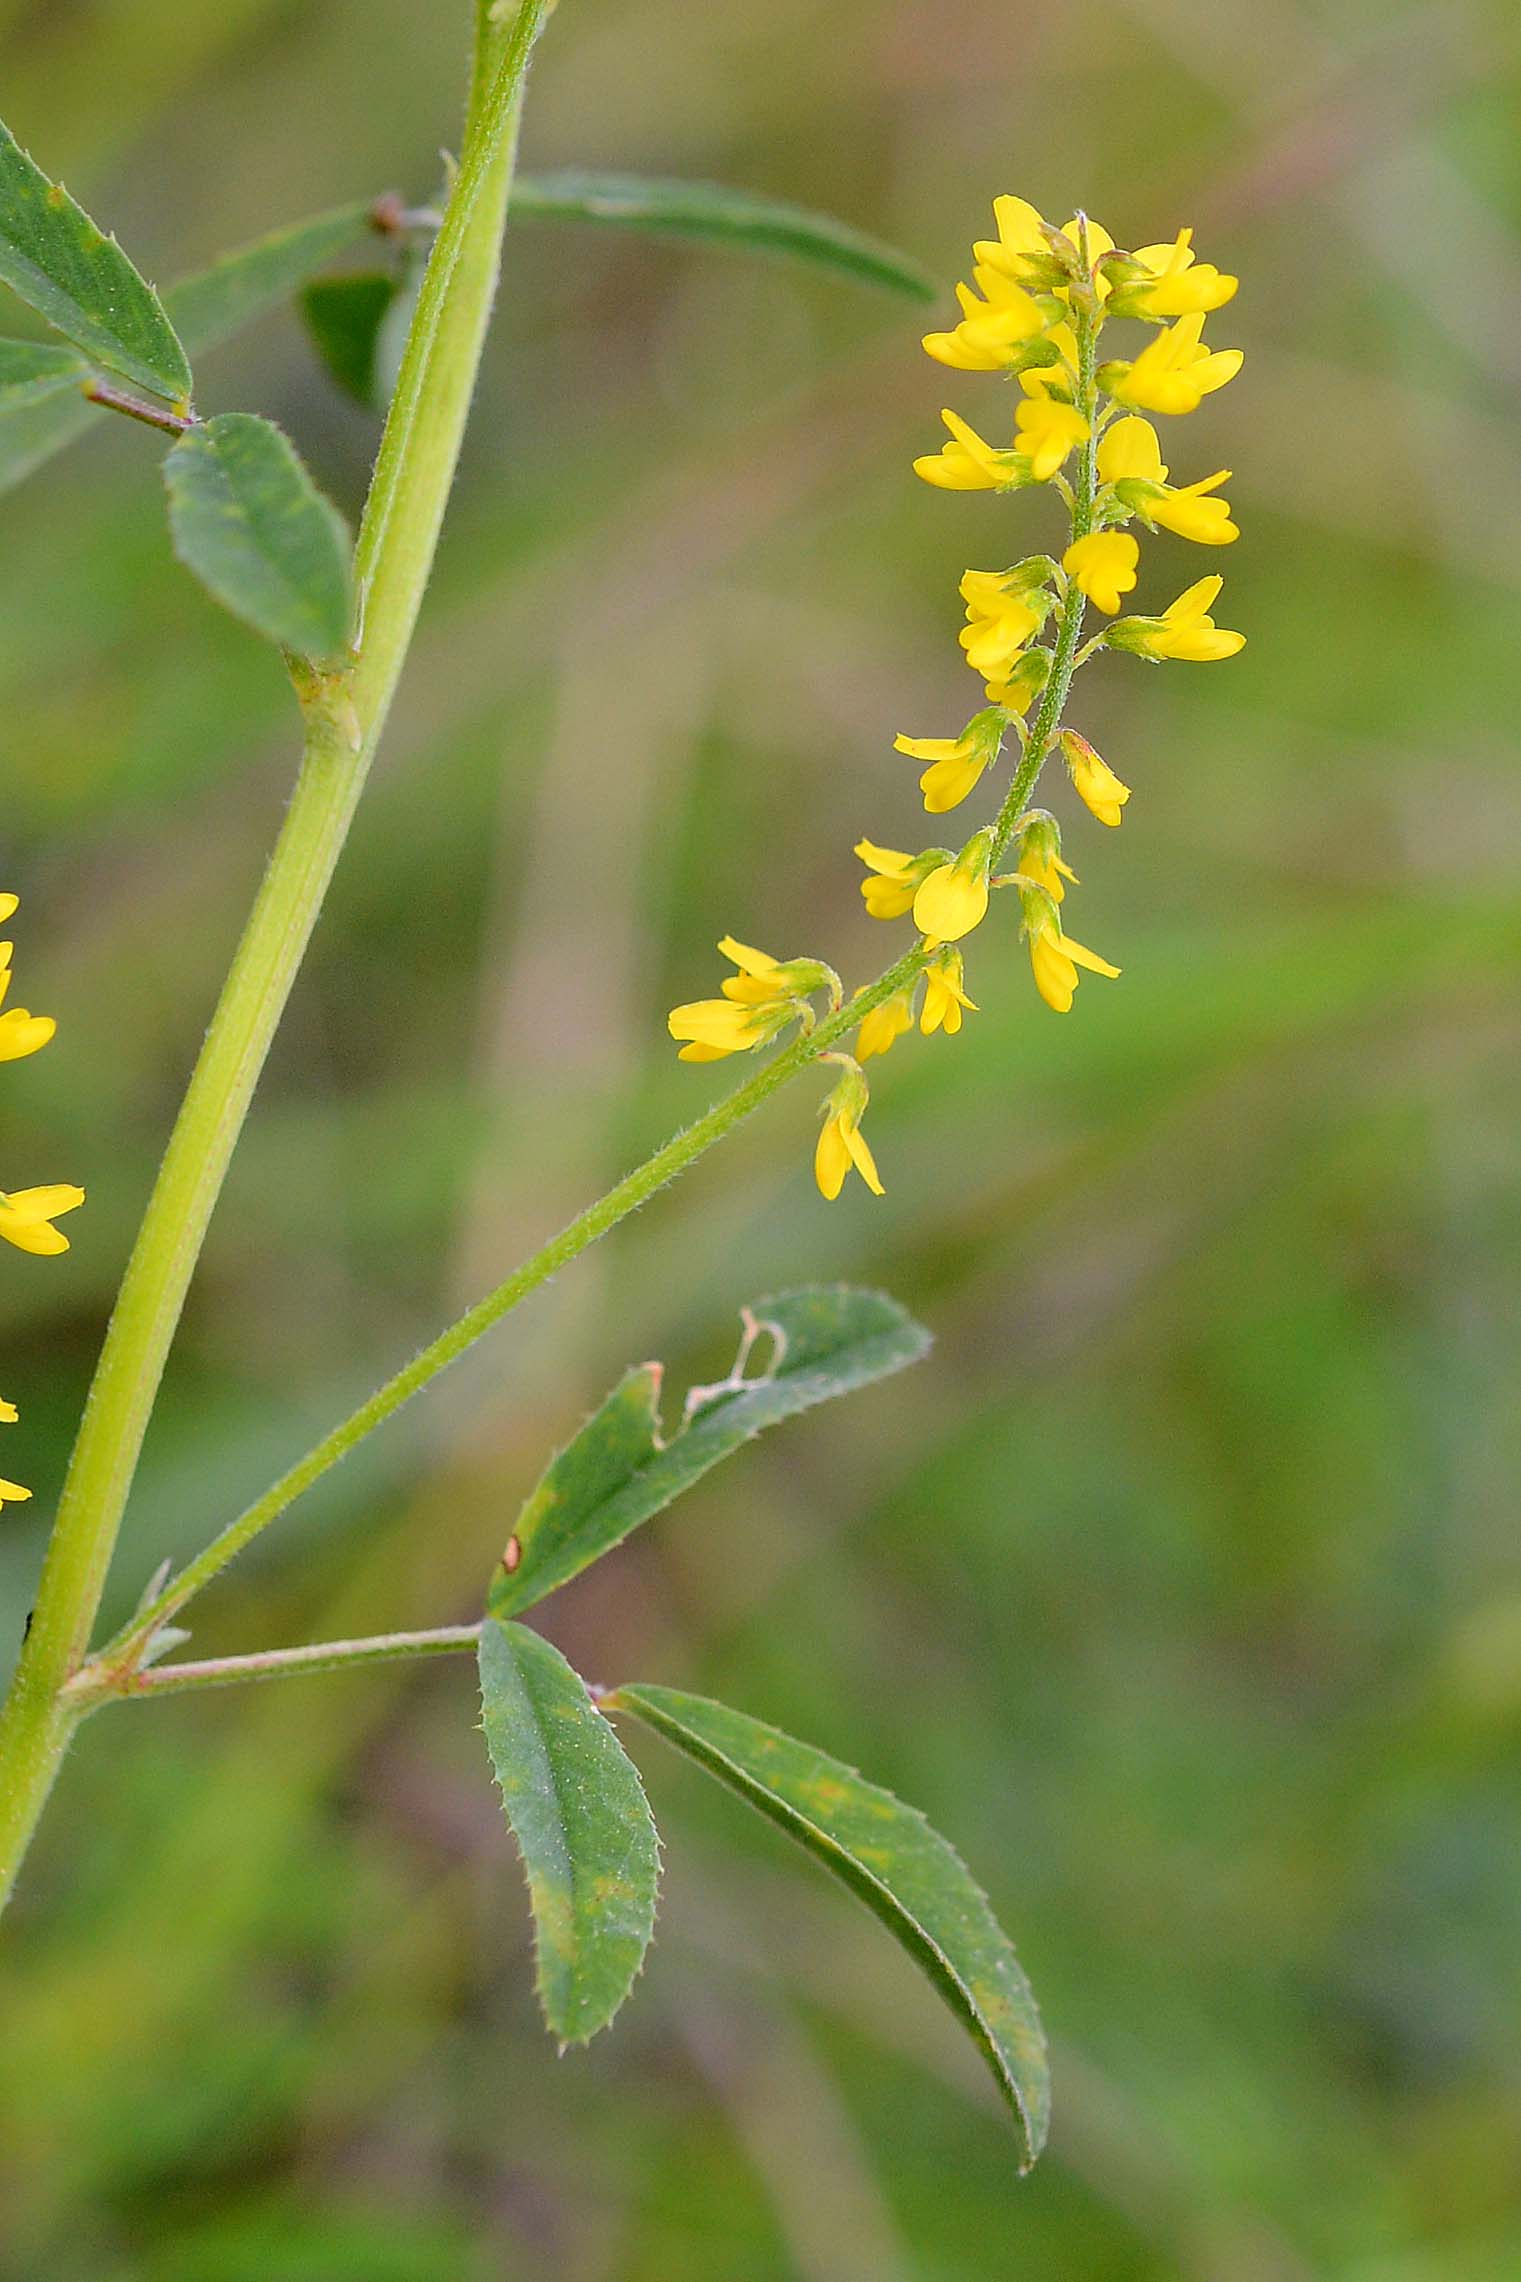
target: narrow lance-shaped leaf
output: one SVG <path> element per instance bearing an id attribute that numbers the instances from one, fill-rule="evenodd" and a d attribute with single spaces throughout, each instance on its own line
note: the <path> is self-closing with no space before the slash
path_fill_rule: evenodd
<path id="1" fill-rule="evenodd" d="M 903 1368 L 926 1353 L 930 1336 L 891 1298 L 869 1290 L 811 1286 L 758 1302 L 743 1313 L 744 1333 L 734 1369 L 722 1382 L 690 1391 L 680 1429 L 665 1441 L 658 1412 L 663 1366 L 652 1362 L 631 1370 L 550 1466 L 524 1505 L 489 1593 L 489 1607 L 501 1616 L 522 1610 L 565 1583 L 677 1497 L 723 1458 L 772 1424 Z M 770 1339 L 767 1367 L 747 1377 L 754 1348 Z"/>
<path id="2" fill-rule="evenodd" d="M 934 298 L 935 284 L 917 263 L 891 246 L 835 218 L 724 186 L 576 169 L 515 178 L 511 195 L 512 214 L 608 225 L 688 239 L 729 243 L 743 249 L 785 255 L 852 279 L 926 301 Z"/>
<path id="3" fill-rule="evenodd" d="M 659 1873 L 658 1839 L 637 1772 L 578 1675 L 553 1646 L 523 1626 L 487 1620 L 480 1644 L 483 1725 L 506 1816 L 524 1860 L 534 1921 L 538 1991 L 549 2028 L 566 2042 L 587 2040 L 610 2021 L 629 1993 L 652 1935 Z"/>
<path id="4" fill-rule="evenodd" d="M 363 236 L 369 225 L 370 207 L 356 202 L 270 235 L 168 288 L 164 303 L 192 357 L 218 346 L 263 312 L 283 300 L 330 257 Z M 93 367 L 74 350 L 0 341 L 0 492 L 12 487 L 106 415 L 82 394 Z"/>
<path id="5" fill-rule="evenodd" d="M 1034 1998 L 1011 1945 L 959 1856 L 919 1814 L 839 1761 L 725 1705 L 667 1688 L 631 1684 L 604 1698 L 606 1709 L 626 1711 L 646 1722 L 811 1851 L 872 1909 L 932 1980 L 982 2050 L 1020 2128 L 1023 2170 L 1039 2155 L 1048 2129 L 1050 2091 L 1046 2047 Z"/>
<path id="6" fill-rule="evenodd" d="M 269 639 L 302 656 L 318 661 L 334 656 L 346 639 L 350 608 L 350 551 L 347 531 L 337 511 L 317 489 L 290 441 L 270 422 L 250 414 L 224 414 L 188 432 L 168 453 L 164 465 L 174 543 L 180 558 L 231 611 Z"/>
<path id="7" fill-rule="evenodd" d="M 188 402 L 192 384 L 189 362 L 161 301 L 112 238 L 106 237 L 60 185 L 51 182 L 0 123 L 0 279 L 88 356 L 126 379 L 178 405 Z"/>

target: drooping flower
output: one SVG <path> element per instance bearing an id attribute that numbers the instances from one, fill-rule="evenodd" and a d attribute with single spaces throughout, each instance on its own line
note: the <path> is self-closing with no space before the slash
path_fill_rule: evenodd
<path id="1" fill-rule="evenodd" d="M 1004 710 L 992 706 L 973 718 L 956 739 L 915 738 L 900 734 L 895 739 L 895 750 L 929 763 L 919 781 L 925 808 L 931 814 L 945 813 L 969 796 L 984 772 L 999 757 L 1006 725 Z"/>
<path id="2" fill-rule="evenodd" d="M 1076 580 L 1083 593 L 1109 615 L 1119 611 L 1123 594 L 1135 589 L 1140 548 L 1133 535 L 1122 531 L 1099 531 L 1077 538 L 1063 555 L 1063 566 Z"/>
<path id="3" fill-rule="evenodd" d="M 1221 470 L 1189 486 L 1174 488 L 1167 485 L 1168 468 L 1161 460 L 1159 439 L 1150 423 L 1135 414 L 1115 422 L 1102 438 L 1096 455 L 1100 478 L 1112 486 L 1119 501 L 1150 526 L 1161 526 L 1202 545 L 1228 544 L 1240 536 L 1227 501 L 1209 496 L 1229 478 L 1230 470 Z"/>
<path id="4" fill-rule="evenodd" d="M 912 909 L 919 886 L 928 875 L 950 859 L 948 850 L 932 849 L 913 855 L 862 839 L 853 851 L 868 868 L 868 877 L 859 884 L 869 916 L 887 921 L 900 917 Z"/>
<path id="5" fill-rule="evenodd" d="M 932 946 L 960 939 L 980 924 L 988 909 L 992 827 L 984 827 L 951 859 L 941 864 L 924 879 L 913 899 L 913 913 L 916 926 Z"/>
<path id="6" fill-rule="evenodd" d="M 1030 480 L 1026 464 L 1015 451 L 994 449 L 952 410 L 942 409 L 941 417 L 952 439 L 937 452 L 914 459 L 913 471 L 931 485 L 949 490 L 1012 489 Z"/>
<path id="7" fill-rule="evenodd" d="M 40 1256 L 53 1256 L 69 1250 L 69 1238 L 52 1223 L 85 1202 L 85 1191 L 69 1184 L 55 1184 L 0 1194 L 0 1236 L 21 1251 Z"/>
<path id="8" fill-rule="evenodd" d="M 859 1061 L 887 1053 L 898 1038 L 913 1026 L 913 990 L 911 986 L 894 994 L 863 1017 L 857 1034 L 856 1055 Z"/>
<path id="9" fill-rule="evenodd" d="M 1238 632 L 1217 628 L 1209 612 L 1223 585 L 1222 577 L 1215 575 L 1199 580 L 1176 599 L 1160 617 L 1122 617 L 1106 631 L 1110 646 L 1151 658 L 1211 662 L 1231 657 L 1243 649 L 1246 637 Z"/>
<path id="10" fill-rule="evenodd" d="M 1045 1003 L 1060 1014 L 1071 1010 L 1082 968 L 1114 980 L 1122 971 L 1064 933 L 1054 902 L 1035 888 L 1025 895 L 1025 928 L 1036 986 Z"/>
<path id="11" fill-rule="evenodd" d="M 1078 884 L 1078 876 L 1062 858 L 1059 828 L 1054 817 L 1044 810 L 1037 810 L 1020 819 L 1017 829 L 1019 846 L 1018 875 L 1035 882 L 1058 905 L 1064 900 L 1067 883 Z"/>
<path id="12" fill-rule="evenodd" d="M 1038 632 L 1042 623 L 1042 608 L 1031 600 L 1031 589 L 1021 580 L 999 572 L 967 570 L 958 587 L 966 606 L 967 625 L 958 636 L 970 666 L 987 680 L 1001 683 L 1007 678 L 1031 636 Z"/>
<path id="13" fill-rule="evenodd" d="M 978 1011 L 964 990 L 963 955 L 955 948 L 940 951 L 925 971 L 925 995 L 920 1018 L 921 1033 L 927 1037 L 942 1028 L 948 1036 L 956 1034 L 962 1028 L 963 1010 Z"/>
<path id="14" fill-rule="evenodd" d="M 1208 351 L 1202 343 L 1203 312 L 1183 316 L 1148 343 L 1133 362 L 1116 361 L 1100 368 L 1098 379 L 1116 401 L 1136 409 L 1170 415 L 1192 413 L 1206 395 L 1227 384 L 1240 371 L 1244 356 L 1239 349 Z"/>
<path id="15" fill-rule="evenodd" d="M 1119 827 L 1123 807 L 1131 796 L 1130 788 L 1122 782 L 1087 740 L 1074 731 L 1063 731 L 1060 740 L 1074 786 L 1080 797 L 1099 822 L 1111 827 Z"/>
<path id="16" fill-rule="evenodd" d="M 838 1198 L 852 1165 L 874 1195 L 881 1196 L 884 1192 L 871 1151 L 859 1129 L 869 1098 L 866 1079 L 858 1064 L 846 1055 L 834 1054 L 822 1057 L 843 1064 L 844 1075 L 826 1099 L 824 1120 L 815 1154 L 815 1178 L 822 1195 L 831 1202 Z"/>
<path id="17" fill-rule="evenodd" d="M 839 1002 L 839 979 L 821 962 L 809 959 L 782 961 L 726 936 L 717 947 L 739 970 L 721 984 L 722 997 L 686 1003 L 673 1009 L 667 1019 L 671 1037 L 685 1041 L 678 1058 L 693 1062 L 712 1061 L 766 1044 L 794 1019 L 810 1018 L 809 995 L 829 987 L 834 1004 Z"/>

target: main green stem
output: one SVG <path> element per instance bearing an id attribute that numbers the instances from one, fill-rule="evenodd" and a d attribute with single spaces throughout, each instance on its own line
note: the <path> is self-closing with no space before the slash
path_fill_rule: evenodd
<path id="1" fill-rule="evenodd" d="M 340 673 L 300 677 L 308 733 L 295 793 L 184 1100 L 119 1293 L 76 1442 L 18 1668 L 0 1717 L 0 1908 L 7 1898 L 80 1713 L 64 1692 L 87 1648 L 151 1411 L 202 1243 L 253 1093 L 367 777 L 411 639 L 451 486 L 494 294 L 515 152 L 523 75 L 547 0 L 523 0 L 505 29 L 482 12 L 461 161 L 423 284 L 376 465 L 355 555 L 360 619 L 352 659 Z"/>

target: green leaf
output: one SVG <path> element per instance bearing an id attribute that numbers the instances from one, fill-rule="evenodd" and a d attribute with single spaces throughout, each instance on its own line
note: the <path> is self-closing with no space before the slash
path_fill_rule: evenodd
<path id="1" fill-rule="evenodd" d="M 302 292 L 300 309 L 323 364 L 339 388 L 372 410 L 383 401 L 379 372 L 382 330 L 401 286 L 397 275 L 385 272 L 364 272 L 312 281 Z"/>
<path id="2" fill-rule="evenodd" d="M 480 1646 L 483 1725 L 506 1816 L 524 1860 L 534 1921 L 538 1991 L 548 2025 L 565 2042 L 583 2042 L 607 2025 L 628 1995 L 652 1936 L 659 1871 L 659 1841 L 637 1772 L 578 1675 L 552 1645 L 523 1626 L 486 1620 Z"/>
<path id="3" fill-rule="evenodd" d="M 603 1699 L 607 1709 L 633 1713 L 702 1765 L 814 1854 L 878 1916 L 931 1979 L 982 2050 L 1020 2128 L 1023 2170 L 1040 2154 L 1048 2128 L 1050 2095 L 1046 2046 L 1035 2001 L 1013 1949 L 959 1856 L 919 1814 L 848 1766 L 760 1721 L 711 1700 L 660 1687 L 632 1684 Z"/>
<path id="4" fill-rule="evenodd" d="M 219 415 L 180 438 L 164 461 L 172 533 L 178 556 L 228 609 L 272 641 L 309 659 L 333 657 L 346 640 L 350 611 L 350 547 L 343 519 L 316 488 L 291 442 L 273 424 L 252 414 Z"/>
<path id="5" fill-rule="evenodd" d="M 164 302 L 192 357 L 217 346 L 270 307 L 282 301 L 331 256 L 358 240 L 368 229 L 369 206 L 355 202 L 254 242 L 167 290 Z M 81 393 L 93 368 L 73 351 L 18 342 L 0 342 L 0 492 L 7 490 L 106 416 Z M 21 369 L 18 359 L 26 355 L 53 359 L 45 387 L 41 374 L 26 395 L 5 386 L 5 371 Z"/>
<path id="6" fill-rule="evenodd" d="M 175 405 L 188 403 L 192 384 L 189 362 L 161 301 L 112 238 L 106 237 L 60 186 L 49 180 L 0 123 L 0 279 L 91 359 Z"/>
<path id="7" fill-rule="evenodd" d="M 926 1353 L 930 1337 L 896 1302 L 879 1293 L 840 1287 L 808 1287 L 762 1301 L 742 1312 L 743 1334 L 734 1369 L 724 1381 L 689 1392 L 679 1430 L 662 1440 L 658 1406 L 664 1366 L 653 1362 L 632 1369 L 549 1467 L 524 1506 L 488 1596 L 492 1613 L 505 1616 L 532 1605 L 595 1561 L 749 1439 L 781 1420 L 903 1368 Z M 765 1371 L 746 1377 L 752 1350 L 769 1335 L 772 1351 Z"/>
<path id="8" fill-rule="evenodd" d="M 517 176 L 511 191 L 512 215 L 571 220 L 666 234 L 679 238 L 732 243 L 745 249 L 783 255 L 925 302 L 935 297 L 935 283 L 917 263 L 894 248 L 829 216 L 719 185 L 580 170 L 567 170 L 539 176 Z"/>

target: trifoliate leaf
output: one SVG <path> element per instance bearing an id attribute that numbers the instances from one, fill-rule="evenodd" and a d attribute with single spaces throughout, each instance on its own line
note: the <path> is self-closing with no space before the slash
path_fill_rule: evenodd
<path id="1" fill-rule="evenodd" d="M 164 466 L 174 544 L 181 559 L 225 606 L 267 638 L 304 657 L 319 661 L 333 656 L 346 640 L 350 611 L 350 546 L 343 520 L 316 487 L 290 441 L 273 424 L 252 414 L 222 414 L 187 433 L 167 455 Z"/>
<path id="2" fill-rule="evenodd" d="M 488 1619 L 481 1634 L 480 1665 L 484 1730 L 506 1816 L 524 1860 L 534 1921 L 538 1991 L 549 2028 L 566 2042 L 582 2042 L 607 2025 L 628 1995 L 653 1931 L 659 1869 L 658 1839 L 637 1772 L 578 1675 L 552 1645 L 525 1627 Z"/>

